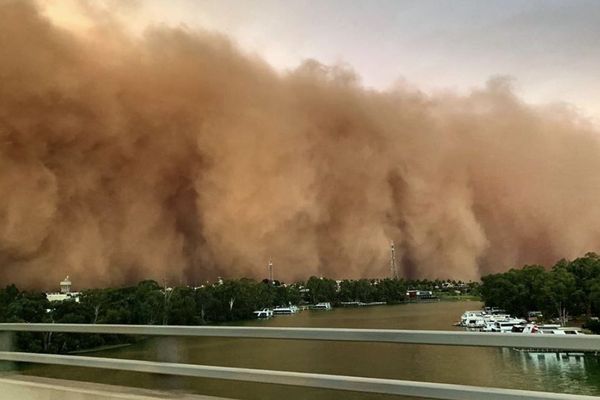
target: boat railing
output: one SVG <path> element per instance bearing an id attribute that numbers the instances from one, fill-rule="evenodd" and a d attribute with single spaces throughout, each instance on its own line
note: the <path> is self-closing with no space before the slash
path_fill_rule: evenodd
<path id="1" fill-rule="evenodd" d="M 320 328 L 204 326 L 169 326 L 78 324 L 45 324 L 5 323 L 0 325 L 0 359 L 5 361 L 60 365 L 196 377 L 340 390 L 437 399 L 496 400 L 540 400 L 544 399 L 591 400 L 598 397 L 572 394 L 472 386 L 466 385 L 351 376 L 203 365 L 72 355 L 29 353 L 11 351 L 15 332 L 47 332 L 157 336 L 218 337 L 239 338 L 341 341 L 456 346 L 462 346 L 555 349 L 567 352 L 600 352 L 600 336 L 588 335 L 559 336 L 449 331 Z"/>

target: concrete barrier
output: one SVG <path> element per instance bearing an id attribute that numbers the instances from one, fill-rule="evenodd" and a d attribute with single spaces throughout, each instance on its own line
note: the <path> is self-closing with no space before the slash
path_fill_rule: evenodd
<path id="1" fill-rule="evenodd" d="M 0 377 L 0 400 L 125 400 L 157 400 L 161 399 L 184 400 L 228 400 L 228 399 L 199 395 L 181 394 L 118 386 L 38 377 L 18 375 L 6 375 Z"/>

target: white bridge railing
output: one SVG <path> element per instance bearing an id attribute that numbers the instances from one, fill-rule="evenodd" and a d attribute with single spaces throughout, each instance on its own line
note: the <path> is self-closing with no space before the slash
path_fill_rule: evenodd
<path id="1" fill-rule="evenodd" d="M 228 367 L 81 356 L 15 352 L 9 351 L 12 333 L 20 331 L 142 335 L 147 336 L 189 336 L 311 340 L 375 342 L 438 345 L 550 349 L 563 352 L 600 352 L 600 336 L 586 335 L 562 336 L 464 332 L 363 329 L 248 327 L 192 326 L 93 325 L 89 324 L 18 324 L 0 324 L 0 351 L 0 360 L 20 362 L 63 365 L 197 377 L 308 387 L 439 399 L 470 400 L 542 400 L 553 399 L 576 400 L 590 400 L 598 397 L 580 395 L 483 387 L 350 376 Z"/>

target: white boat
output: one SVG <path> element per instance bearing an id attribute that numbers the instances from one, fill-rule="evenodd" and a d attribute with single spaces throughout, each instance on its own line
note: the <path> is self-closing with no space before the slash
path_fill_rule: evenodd
<path id="1" fill-rule="evenodd" d="M 523 325 L 527 321 L 520 319 L 510 318 L 494 322 L 491 326 L 489 331 L 493 332 L 508 333 L 512 332 L 515 326 Z"/>
<path id="2" fill-rule="evenodd" d="M 480 310 L 478 311 L 465 311 L 461 317 L 461 319 L 458 325 L 461 326 L 466 327 L 469 325 L 469 321 L 473 321 L 474 324 L 475 322 L 474 320 L 478 319 L 482 319 L 486 314 L 486 312 Z"/>
<path id="3" fill-rule="evenodd" d="M 261 309 L 263 310 L 258 310 L 253 312 L 256 318 L 270 318 L 274 316 L 273 310 L 266 308 Z"/>
<path id="4" fill-rule="evenodd" d="M 561 327 L 557 329 L 553 329 L 546 331 L 541 331 L 545 334 L 564 335 L 585 335 L 581 330 L 581 328 L 573 327 Z"/>
<path id="5" fill-rule="evenodd" d="M 506 314 L 506 311 L 503 309 L 498 308 L 494 307 L 485 307 L 484 310 L 487 314 L 491 315 L 495 315 Z"/>
<path id="6" fill-rule="evenodd" d="M 558 324 L 541 324 L 539 325 L 535 324 L 531 324 L 537 327 L 541 334 L 542 333 L 554 333 L 552 332 L 559 329 L 562 327 Z"/>
<path id="7" fill-rule="evenodd" d="M 457 325 L 471 329 L 479 329 L 487 331 L 494 331 L 492 328 L 494 327 L 496 322 L 502 322 L 515 319 L 507 314 L 491 314 L 485 311 L 466 311 L 461 317 L 461 321 Z"/>
<path id="8" fill-rule="evenodd" d="M 311 305 L 311 309 L 318 310 L 331 310 L 332 308 L 331 303 L 329 302 L 320 302 L 322 303 L 318 303 L 312 306 Z"/>
<path id="9" fill-rule="evenodd" d="M 291 305 L 287 307 L 282 306 L 274 308 L 273 310 L 273 314 L 276 315 L 287 315 L 294 314 L 300 311 L 298 307 L 294 305 Z"/>
<path id="10" fill-rule="evenodd" d="M 574 360 L 578 363 L 587 352 L 581 351 L 568 351 L 559 349 L 545 348 L 516 348 L 515 350 L 523 353 L 527 353 L 532 357 L 539 360 L 570 361 Z M 521 334 L 552 335 L 585 335 L 581 330 L 581 328 L 573 327 L 561 327 L 555 324 L 539 325 L 529 323 L 521 327 L 515 327 L 512 333 Z M 545 329 L 539 329 L 543 327 Z"/>
<path id="11" fill-rule="evenodd" d="M 557 324 L 551 324 L 539 325 L 530 323 L 513 326 L 512 333 L 533 334 L 542 334 L 546 335 L 550 334 L 557 335 L 584 335 L 580 328 L 574 327 L 561 327 Z"/>
<path id="12" fill-rule="evenodd" d="M 465 311 L 461 317 L 460 321 L 457 325 L 470 329 L 479 330 L 485 332 L 511 332 L 514 326 L 524 326 L 527 322 L 526 320 L 512 317 L 511 315 L 505 313 L 504 310 L 492 308 L 487 308 L 486 310 L 472 311 Z"/>
<path id="13" fill-rule="evenodd" d="M 485 317 L 481 316 L 476 316 L 474 317 L 468 318 L 468 319 L 464 321 L 463 326 L 470 329 L 481 329 L 485 327 L 489 322 Z"/>
<path id="14" fill-rule="evenodd" d="M 585 335 L 585 333 L 581 332 L 581 328 L 574 327 L 568 326 L 561 326 L 557 324 L 548 324 L 544 325 L 535 325 L 543 335 Z"/>

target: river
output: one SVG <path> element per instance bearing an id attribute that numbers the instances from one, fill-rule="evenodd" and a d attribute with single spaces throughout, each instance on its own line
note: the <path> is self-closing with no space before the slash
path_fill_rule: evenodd
<path id="1" fill-rule="evenodd" d="M 585 357 L 557 360 L 555 355 L 546 355 L 544 359 L 509 349 L 366 343 L 214 338 L 161 338 L 149 339 L 124 348 L 94 353 L 94 356 L 138 359 L 200 364 L 336 374 L 461 384 L 595 395 L 600 395 L 600 357 Z M 293 400 L 358 399 L 379 400 L 400 398 L 386 396 L 227 381 L 175 377 L 115 371 L 86 369 L 67 367 L 30 366 L 25 370 L 27 374 L 176 391 L 199 393 L 247 400 L 280 399 Z M 478 302 L 440 302 L 430 303 L 339 309 L 328 311 L 304 311 L 294 316 L 278 316 L 269 320 L 244 322 L 239 325 L 252 326 L 278 326 L 444 330 L 460 329 L 452 326 L 465 310 L 482 308 Z"/>

